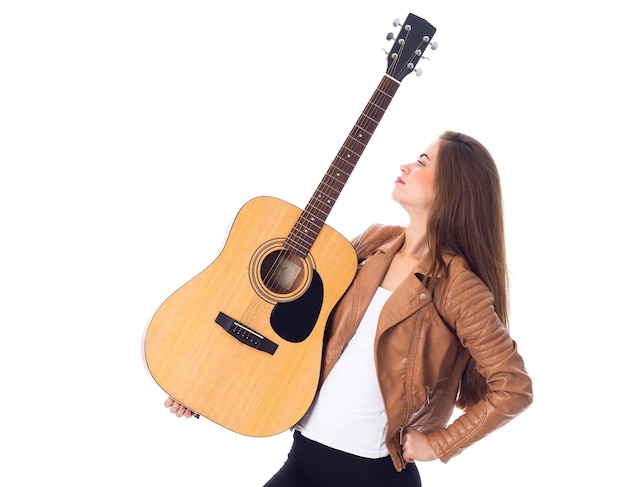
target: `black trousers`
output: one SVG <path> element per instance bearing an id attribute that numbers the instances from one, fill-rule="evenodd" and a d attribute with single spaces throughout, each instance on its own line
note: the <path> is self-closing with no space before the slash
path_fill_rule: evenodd
<path id="1" fill-rule="evenodd" d="M 370 459 L 357 456 L 331 448 L 306 438 L 296 430 L 292 447 L 282 468 L 266 483 L 264 487 L 417 487 L 421 487 L 421 481 L 417 467 L 412 463 L 400 472 L 396 471 L 389 456 L 378 459 Z"/>

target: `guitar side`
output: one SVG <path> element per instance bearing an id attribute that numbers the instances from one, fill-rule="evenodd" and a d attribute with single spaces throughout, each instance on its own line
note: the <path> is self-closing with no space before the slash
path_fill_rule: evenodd
<path id="1" fill-rule="evenodd" d="M 302 268 L 286 293 L 264 283 L 264 262 L 271 259 L 303 211 L 281 200 L 269 197 L 259 197 L 248 202 L 238 213 L 222 251 L 214 262 L 171 295 L 154 314 L 145 336 L 145 359 L 151 375 L 165 392 L 192 410 L 229 429 L 250 436 L 269 436 L 286 430 L 301 418 L 311 404 L 318 386 L 325 325 L 330 313 L 353 279 L 357 265 L 356 256 L 350 242 L 329 226 L 323 226 L 307 257 L 298 263 Z"/>

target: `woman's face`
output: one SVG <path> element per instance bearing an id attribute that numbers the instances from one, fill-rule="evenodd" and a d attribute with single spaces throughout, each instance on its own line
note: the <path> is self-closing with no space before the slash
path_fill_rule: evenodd
<path id="1" fill-rule="evenodd" d="M 405 164 L 400 167 L 401 171 L 401 175 L 396 179 L 392 194 L 392 198 L 402 206 L 410 215 L 421 213 L 427 216 L 432 206 L 435 196 L 435 179 L 438 156 L 439 144 L 439 139 L 429 145 L 417 159 L 414 163 Z"/>

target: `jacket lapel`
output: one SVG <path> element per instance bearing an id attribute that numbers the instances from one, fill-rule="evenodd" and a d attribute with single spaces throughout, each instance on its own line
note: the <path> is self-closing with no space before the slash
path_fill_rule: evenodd
<path id="1" fill-rule="evenodd" d="M 420 309 L 431 302 L 431 296 L 417 276 L 413 273 L 408 276 L 394 291 L 383 307 L 379 320 L 378 327 L 378 335 L 380 335 L 390 328 L 396 325 L 408 317 L 414 314 Z"/>
<path id="2" fill-rule="evenodd" d="M 378 324 L 378 336 L 386 330 L 394 326 L 430 302 L 431 298 L 430 294 L 426 289 L 416 274 L 423 274 L 427 272 L 429 264 L 427 256 L 402 283 L 394 291 L 384 306 Z M 385 275 L 393 257 L 404 242 L 404 234 L 380 246 L 374 254 L 364 261 L 357 275 L 355 284 L 358 290 L 357 305 L 354 310 L 353 322 L 358 324 L 364 314 L 369 303 L 376 292 Z"/>

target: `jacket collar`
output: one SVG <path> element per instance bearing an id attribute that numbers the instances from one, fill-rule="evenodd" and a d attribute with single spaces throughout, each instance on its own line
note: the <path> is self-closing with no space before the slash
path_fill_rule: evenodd
<path id="1" fill-rule="evenodd" d="M 390 263 L 393 257 L 403 245 L 405 238 L 405 233 L 403 230 L 400 234 L 388 240 L 377 247 L 374 252 L 374 255 L 379 254 L 385 255 L 388 259 L 388 263 Z M 433 257 L 431 252 L 427 252 L 422 259 L 418 262 L 412 272 L 421 280 L 427 273 L 430 269 L 433 262 Z M 444 261 L 447 265 L 452 259 L 454 255 L 448 254 L 443 254 Z M 436 277 L 441 277 L 440 272 Z"/>

